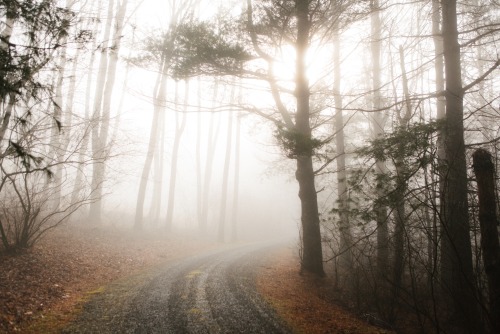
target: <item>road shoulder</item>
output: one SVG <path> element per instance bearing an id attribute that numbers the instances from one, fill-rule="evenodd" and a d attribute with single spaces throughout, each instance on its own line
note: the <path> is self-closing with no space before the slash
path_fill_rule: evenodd
<path id="1" fill-rule="evenodd" d="M 331 282 L 326 278 L 319 278 L 305 274 L 300 274 L 299 258 L 292 248 L 278 250 L 269 255 L 256 278 L 257 288 L 263 297 L 275 310 L 279 317 L 284 320 L 294 333 L 306 333 L 310 334 L 321 333 L 337 333 L 380 334 L 389 332 L 383 329 L 372 326 L 360 319 L 354 314 L 337 305 L 332 299 Z"/>

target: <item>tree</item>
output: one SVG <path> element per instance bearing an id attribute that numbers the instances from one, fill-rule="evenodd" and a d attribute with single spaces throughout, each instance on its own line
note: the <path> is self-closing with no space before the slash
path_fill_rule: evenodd
<path id="1" fill-rule="evenodd" d="M 157 147 L 159 128 L 161 125 L 160 121 L 161 117 L 161 113 L 165 113 L 165 107 L 166 91 L 168 75 L 168 56 L 164 50 L 161 54 L 159 69 L 153 93 L 153 100 L 154 112 L 152 120 L 148 148 L 140 182 L 136 205 L 134 228 L 140 230 L 143 226 L 143 216 L 146 191 L 149 175 Z"/>
<path id="2" fill-rule="evenodd" d="M 53 175 L 51 170 L 59 168 L 68 173 L 72 173 L 77 162 L 75 157 L 80 149 L 81 137 L 84 132 L 74 126 L 71 130 L 75 131 L 74 140 L 62 153 L 59 158 L 48 161 L 37 159 L 36 165 L 23 168 L 19 168 L 6 159 L 0 159 L 0 243 L 6 251 L 14 252 L 21 249 L 30 248 L 46 233 L 64 222 L 80 208 L 90 204 L 90 190 L 80 193 L 78 198 L 71 198 L 71 183 L 69 177 L 57 183 L 53 182 L 45 183 L 44 179 Z M 49 146 L 50 136 L 47 141 L 39 140 L 45 136 L 46 125 L 52 123 L 52 117 L 46 116 L 37 121 L 37 126 L 30 127 L 23 135 L 22 145 L 31 150 L 41 152 Z M 58 205 L 54 207 L 56 200 Z M 22 155 L 17 157 L 22 159 Z"/>
<path id="3" fill-rule="evenodd" d="M 209 197 L 213 173 L 213 168 L 217 143 L 221 121 L 219 115 L 211 112 L 209 127 L 206 139 L 207 144 L 206 149 L 205 166 L 202 180 L 200 178 L 199 188 L 201 191 L 201 202 L 200 200 L 201 208 L 201 214 L 198 218 L 202 218 L 198 221 L 200 231 L 203 233 L 207 232 L 209 205 Z M 219 78 L 215 78 L 213 90 L 213 109 L 216 105 L 219 93 L 220 82 Z M 201 131 L 197 134 L 201 137 Z"/>
<path id="4" fill-rule="evenodd" d="M 306 143 L 307 149 L 302 152 L 297 152 L 296 160 L 297 160 L 296 178 L 299 184 L 299 197 L 301 201 L 301 211 L 303 254 L 302 263 L 302 269 L 319 275 L 323 275 L 323 264 L 321 238 L 317 197 L 315 185 L 315 177 L 312 158 L 314 146 L 309 144 L 313 141 L 310 120 L 311 115 L 309 101 L 310 97 L 309 84 L 306 73 L 306 55 L 308 47 L 310 35 L 310 27 L 311 23 L 309 17 L 311 12 L 309 0 L 297 0 L 295 4 L 296 6 L 297 23 L 296 54 L 296 82 L 295 94 L 297 102 L 297 108 L 295 120 L 295 128 L 298 140 Z M 295 144 L 303 144 L 298 142 Z"/>
<path id="5" fill-rule="evenodd" d="M 443 287 L 451 301 L 452 314 L 450 321 L 457 324 L 464 331 L 471 333 L 481 332 L 481 324 L 475 295 L 469 220 L 467 190 L 467 173 L 464 136 L 463 110 L 464 87 L 462 86 L 460 50 L 458 39 L 457 16 L 457 0 L 442 0 L 442 28 L 444 55 L 446 111 L 444 137 L 446 175 L 441 199 L 443 203 L 442 222 L 441 271 Z"/>
<path id="6" fill-rule="evenodd" d="M 184 94 L 183 111 L 181 116 L 181 120 L 179 120 L 180 112 L 176 110 L 175 117 L 175 130 L 173 146 L 170 168 L 171 168 L 170 173 L 167 211 L 165 227 L 169 230 L 172 228 L 175 199 L 175 192 L 177 180 L 177 172 L 179 151 L 180 141 L 186 125 L 186 117 L 185 112 L 188 104 L 189 96 L 189 81 L 184 81 L 185 89 Z M 179 83 L 176 81 L 175 96 L 176 108 L 179 108 L 178 97 L 179 93 L 178 89 Z"/>
<path id="7" fill-rule="evenodd" d="M 85 195 L 74 201 L 68 201 L 68 182 L 49 184 L 39 180 L 54 177 L 53 169 L 59 175 L 72 164 L 72 159 L 79 147 L 78 143 L 79 135 L 74 136 L 75 142 L 70 142 L 61 133 L 63 116 L 70 119 L 70 113 L 62 114 L 62 84 L 66 47 L 70 43 L 75 45 L 86 42 L 87 38 L 83 32 L 73 29 L 77 16 L 71 9 L 75 1 L 68 1 L 66 7 L 59 7 L 57 1 L 3 1 L 0 5 L 0 14 L 4 27 L 0 34 L 0 112 L 1 116 L 0 135 L 0 194 L 2 201 L 1 235 L 4 248 L 31 247 L 43 233 L 63 221 L 79 207 L 89 201 Z M 49 70 L 59 50 L 61 55 L 59 72 L 52 73 L 56 81 L 52 81 Z M 65 132 L 72 130 L 69 123 Z"/>
<path id="8" fill-rule="evenodd" d="M 236 135 L 234 151 L 235 158 L 234 171 L 234 178 L 233 201 L 231 221 L 232 223 L 231 230 L 231 241 L 235 242 L 238 238 L 238 215 L 239 193 L 240 173 L 240 169 L 241 131 L 241 121 L 242 115 L 238 113 L 237 117 L 236 124 L 235 136 Z M 241 98 L 241 92 L 239 92 L 237 97 Z"/>
<path id="9" fill-rule="evenodd" d="M 372 122 L 373 137 L 376 139 L 383 134 L 386 120 L 386 116 L 382 112 L 383 108 L 381 90 L 382 86 L 381 79 L 381 49 L 382 37 L 381 32 L 382 26 L 380 16 L 381 7 L 378 0 L 371 0 L 371 29 L 372 37 L 371 46 L 372 68 L 373 110 L 375 111 L 373 115 Z M 389 237 L 387 208 L 384 203 L 383 192 L 378 192 L 375 207 L 377 226 L 377 269 L 383 278 L 388 268 L 389 246 Z M 386 171 L 385 161 L 381 160 L 376 161 L 377 184 L 376 189 L 383 190 L 384 178 Z"/>
<path id="10" fill-rule="evenodd" d="M 252 46 L 252 50 L 246 50 L 242 44 L 235 42 L 234 33 L 235 29 L 227 26 L 218 27 L 217 33 L 206 23 L 188 25 L 184 27 L 184 37 L 177 46 L 185 52 L 178 59 L 178 74 L 187 76 L 204 73 L 209 74 L 242 75 L 267 82 L 280 119 L 253 108 L 243 108 L 255 112 L 278 125 L 277 137 L 288 156 L 296 161 L 296 178 L 299 185 L 299 196 L 301 204 L 302 254 L 302 269 L 319 275 L 324 275 L 323 266 L 322 249 L 318 203 L 315 181 L 315 171 L 313 163 L 315 149 L 322 145 L 321 141 L 313 137 L 313 128 L 310 121 L 316 113 L 311 110 L 310 99 L 311 94 L 307 73 L 307 65 L 306 56 L 313 34 L 318 31 L 324 20 L 322 14 L 329 5 L 319 1 L 309 1 L 305 0 L 287 1 L 278 5 L 272 0 L 259 1 L 255 9 L 252 1 L 248 0 L 246 17 L 242 34 L 246 35 Z M 273 67 L 275 59 L 265 48 L 278 50 L 288 42 L 295 50 L 295 89 L 292 94 L 295 107 L 288 110 L 280 94 L 288 95 L 291 91 L 279 86 Z M 265 65 L 258 70 L 244 69 L 242 64 L 259 58 Z"/>
<path id="11" fill-rule="evenodd" d="M 154 110 L 147 152 L 142 172 L 136 204 L 136 208 L 134 224 L 134 229 L 142 229 L 143 225 L 144 206 L 149 176 L 154 162 L 159 166 L 163 165 L 162 161 L 157 160 L 162 159 L 163 155 L 159 150 L 158 144 L 163 140 L 165 133 L 164 123 L 167 99 L 167 87 L 168 81 L 172 74 L 173 60 L 175 56 L 175 44 L 179 35 L 178 32 L 179 27 L 178 23 L 190 17 L 193 3 L 192 1 L 186 1 L 179 4 L 174 1 L 170 3 L 170 17 L 171 21 L 168 29 L 157 36 L 151 36 L 144 41 L 144 51 L 133 61 L 139 66 L 145 67 L 150 66 L 157 67 L 157 77 L 152 96 Z M 161 191 L 161 185 L 157 185 L 154 193 L 153 206 L 159 202 Z M 163 143 L 159 146 L 163 148 Z M 159 207 L 156 211 L 159 213 Z"/>
<path id="12" fill-rule="evenodd" d="M 481 246 L 483 253 L 484 264 L 488 282 L 489 316 L 491 327 L 491 332 L 498 332 L 500 329 L 500 246 L 497 228 L 498 222 L 496 211 L 496 203 L 494 174 L 495 170 L 491 154 L 483 149 L 477 149 L 473 155 L 473 166 L 476 177 L 478 187 L 479 207 L 479 215 L 481 235 Z"/>
<path id="13" fill-rule="evenodd" d="M 43 81 L 37 74 L 51 61 L 58 49 L 64 46 L 62 42 L 69 32 L 70 22 L 67 16 L 67 10 L 57 7 L 53 1 L 45 1 L 41 3 L 9 1 L 5 1 L 0 6 L 0 16 L 5 19 L 5 26 L 0 35 L 0 101 L 2 105 L 1 110 L 0 141 L 4 141 L 11 125 L 11 120 L 15 115 L 15 106 L 23 96 L 35 99 L 39 98 L 51 87 L 48 83 Z M 15 40 L 11 39 L 14 34 Z"/>
<path id="14" fill-rule="evenodd" d="M 228 199 L 228 194 L 229 173 L 231 161 L 231 157 L 233 142 L 233 123 L 234 117 L 233 112 L 230 111 L 228 117 L 227 131 L 227 135 L 223 173 L 222 178 L 223 178 L 221 194 L 221 203 L 219 215 L 218 240 L 221 242 L 225 242 L 226 218 L 226 211 Z M 234 103 L 235 99 L 235 86 L 232 86 L 230 95 L 231 103 Z"/>
<path id="15" fill-rule="evenodd" d="M 340 254 L 340 265 L 349 272 L 352 267 L 352 254 L 351 250 L 352 244 L 352 237 L 351 228 L 348 215 L 348 193 L 347 182 L 346 159 L 344 128 L 345 126 L 342 108 L 341 83 L 341 72 L 340 49 L 341 45 L 339 28 L 337 23 L 334 35 L 334 46 L 335 50 L 334 59 L 334 88 L 335 112 L 335 138 L 337 154 L 336 160 L 337 172 L 337 187 L 338 197 L 339 225 L 340 243 L 339 248 Z"/>

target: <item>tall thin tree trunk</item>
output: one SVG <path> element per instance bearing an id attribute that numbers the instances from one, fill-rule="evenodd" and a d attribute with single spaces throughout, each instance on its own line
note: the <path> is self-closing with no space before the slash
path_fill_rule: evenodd
<path id="1" fill-rule="evenodd" d="M 50 151 L 51 162 L 57 164 L 52 180 L 47 180 L 47 183 L 53 182 L 54 186 L 52 193 L 52 205 L 54 210 L 58 209 L 60 205 L 62 192 L 62 180 L 63 168 L 62 161 L 64 157 L 64 147 L 62 131 L 64 126 L 68 129 L 70 128 L 70 124 L 65 124 L 63 121 L 63 87 L 65 79 L 67 63 L 67 46 L 68 36 L 64 35 L 60 41 L 62 46 L 59 50 L 60 53 L 58 63 L 58 75 L 55 84 L 54 106 L 53 117 L 54 122 L 51 131 Z M 74 4 L 75 0 L 67 0 L 65 8 L 66 10 L 65 19 L 70 20 L 70 14 L 71 9 Z"/>
<path id="2" fill-rule="evenodd" d="M 432 0 L 432 30 L 435 55 L 436 92 L 441 93 L 445 91 L 444 74 L 444 62 L 443 39 L 441 31 L 441 21 L 440 0 Z M 440 194 L 444 193 L 444 182 L 445 176 L 443 163 L 444 164 L 445 159 L 444 142 L 444 135 L 442 131 L 438 131 L 437 148 L 437 169 L 439 174 L 438 193 L 434 192 L 434 202 L 437 204 Z M 429 241 L 432 245 L 432 257 L 431 268 L 435 268 L 437 267 L 439 236 L 439 223 L 440 219 L 435 215 Z M 436 100 L 436 120 L 441 121 L 445 119 L 445 110 L 446 102 L 444 96 L 438 96 Z M 439 217 L 444 210 L 443 207 L 443 202 L 439 200 Z"/>
<path id="3" fill-rule="evenodd" d="M 91 127 L 92 121 L 90 116 L 91 94 L 93 78 L 92 72 L 90 69 L 87 73 L 84 108 L 84 121 L 89 124 L 84 130 L 82 137 L 82 141 L 78 156 L 79 168 L 77 169 L 77 173 L 75 177 L 74 185 L 71 197 L 71 203 L 74 204 L 79 200 L 80 194 L 84 187 L 83 178 L 84 180 L 85 156 L 86 158 L 91 132 Z M 100 20 L 100 15 L 101 1 L 99 1 L 96 6 L 97 17 L 93 21 L 93 27 L 91 27 L 92 31 L 96 31 Z M 96 53 L 92 51 L 89 63 L 89 68 L 93 70 Z M 95 38 L 92 45 L 92 50 L 96 50 L 97 42 Z"/>
<path id="4" fill-rule="evenodd" d="M 104 164 L 103 157 L 104 148 L 105 144 L 101 142 L 100 136 L 102 104 L 103 102 L 108 63 L 108 47 L 111 34 L 111 30 L 113 15 L 113 11 L 115 0 L 109 0 L 103 37 L 100 49 L 100 58 L 96 82 L 94 98 L 93 111 L 91 123 L 92 139 L 92 148 L 93 166 L 91 186 L 92 190 L 91 195 L 91 202 L 89 210 L 89 221 L 94 224 L 100 223 L 101 216 L 102 178 L 102 174 L 103 168 L 99 165 Z"/>
<path id="5" fill-rule="evenodd" d="M 241 123 L 241 116 L 237 115 L 236 135 L 235 146 L 234 182 L 233 197 L 233 203 L 231 220 L 232 228 L 231 240 L 234 242 L 238 240 L 238 220 L 239 198 L 239 194 L 240 172 L 240 161 Z"/>
<path id="6" fill-rule="evenodd" d="M 225 242 L 226 218 L 226 212 L 228 197 L 228 189 L 229 175 L 231 159 L 231 155 L 233 132 L 233 120 L 234 118 L 233 111 L 229 111 L 227 128 L 226 145 L 225 158 L 222 178 L 221 201 L 219 217 L 218 236 L 218 242 Z M 231 103 L 234 103 L 235 93 L 235 89 L 234 84 L 231 88 Z"/>
<path id="7" fill-rule="evenodd" d="M 234 155 L 235 155 L 234 172 L 234 176 L 233 201 L 231 221 L 232 227 L 231 239 L 234 243 L 238 238 L 238 218 L 239 196 L 240 168 L 240 158 L 241 136 L 241 114 L 238 114 L 237 116 L 235 136 L 236 136 L 235 141 Z M 241 89 L 238 94 L 238 100 L 241 105 Z"/>
<path id="8" fill-rule="evenodd" d="M 318 209 L 317 194 L 315 186 L 315 176 L 312 159 L 313 151 L 301 153 L 297 156 L 297 160 L 296 178 L 299 184 L 299 196 L 301 204 L 302 245 L 303 249 L 302 258 L 301 269 L 319 275 L 324 275 L 323 264 L 319 213 Z M 295 90 L 297 105 L 296 120 L 296 129 L 302 139 L 308 141 L 312 141 L 312 132 L 310 122 L 310 108 L 309 104 L 310 96 L 309 84 L 306 73 L 306 54 L 308 49 L 310 28 L 311 23 L 309 20 L 309 0 L 296 0 L 297 22 L 296 63 L 296 92 Z"/>
<path id="9" fill-rule="evenodd" d="M 372 120 L 373 128 L 373 137 L 378 138 L 383 134 L 386 120 L 384 115 L 380 110 L 382 109 L 381 82 L 381 30 L 380 7 L 378 0 L 371 0 L 371 7 L 372 12 L 371 17 L 371 26 L 372 40 L 371 44 L 372 68 L 373 94 L 373 109 L 378 111 L 374 113 Z M 388 217 L 386 204 L 384 204 L 383 191 L 378 191 L 375 207 L 377 227 L 377 263 L 378 273 L 384 278 L 387 271 L 388 265 L 389 247 L 388 249 L 389 237 L 388 225 L 387 223 Z M 380 179 L 386 172 L 386 166 L 384 161 L 376 160 L 376 172 L 379 178 L 377 188 L 381 190 L 385 187 Z"/>
<path id="10" fill-rule="evenodd" d="M 175 115 L 175 133 L 172 153 L 170 170 L 169 187 L 166 221 L 165 227 L 168 231 L 172 228 L 173 220 L 173 216 L 175 205 L 175 193 L 177 181 L 177 171 L 179 152 L 180 143 L 186 124 L 186 116 L 185 112 L 189 101 L 189 82 L 185 81 L 185 86 L 183 110 L 180 121 L 179 118 L 180 111 L 176 110 Z M 175 104 L 177 109 L 179 107 L 178 100 L 179 91 L 178 88 L 179 83 L 176 81 L 175 98 Z"/>
<path id="11" fill-rule="evenodd" d="M 457 332 L 478 333 L 482 332 L 475 291 L 470 234 L 467 191 L 467 172 L 464 137 L 463 106 L 464 91 L 462 86 L 461 71 L 460 46 L 458 40 L 457 17 L 457 0 L 442 0 L 444 62 L 445 66 L 446 100 L 445 139 L 446 175 L 442 197 L 444 208 L 442 226 L 441 270 L 443 286 L 452 310 L 450 324 Z"/>
<path id="12" fill-rule="evenodd" d="M 205 163 L 205 168 L 203 181 L 202 204 L 201 222 L 200 226 L 202 232 L 206 232 L 208 222 L 209 202 L 210 185 L 211 183 L 213 165 L 217 140 L 219 132 L 220 122 L 220 118 L 217 119 L 217 123 L 215 126 L 216 116 L 212 112 L 210 116 L 210 121 L 208 137 L 207 144 L 207 151 Z M 216 78 L 214 89 L 214 106 L 218 96 L 219 80 Z"/>
<path id="13" fill-rule="evenodd" d="M 89 214 L 93 222 L 101 222 L 102 200 L 103 190 L 105 179 L 106 166 L 105 161 L 107 159 L 109 150 L 108 146 L 110 126 L 111 105 L 111 101 L 113 94 L 118 62 L 118 57 L 121 47 L 121 43 L 123 35 L 124 21 L 127 8 L 128 0 L 122 0 L 118 5 L 115 21 L 115 27 L 113 35 L 113 42 L 109 49 L 109 55 L 106 72 L 106 80 L 102 96 L 102 105 L 100 107 L 101 114 L 99 128 L 99 134 L 95 141 L 97 150 L 93 153 L 97 155 L 99 162 L 94 165 L 93 176 L 92 182 L 95 190 L 94 191 L 96 200 L 92 202 Z"/>
<path id="14" fill-rule="evenodd" d="M 197 219 L 198 227 L 202 232 L 204 228 L 202 215 L 203 211 L 202 202 L 203 204 L 203 198 L 202 194 L 203 190 L 202 166 L 201 161 L 202 161 L 201 154 L 202 130 L 201 95 L 202 91 L 201 86 L 201 80 L 198 76 L 197 84 L 198 88 L 197 93 L 197 103 L 198 113 L 197 117 L 196 152 L 196 168 L 197 190 Z"/>
<path id="15" fill-rule="evenodd" d="M 143 228 L 143 216 L 146 191 L 149 177 L 158 142 L 158 133 L 160 125 L 159 119 L 161 118 L 160 114 L 165 112 L 166 94 L 168 65 L 164 55 L 159 70 L 153 93 L 153 98 L 154 112 L 151 127 L 148 149 L 140 181 L 137 200 L 134 224 L 134 228 L 139 230 Z"/>
<path id="16" fill-rule="evenodd" d="M 404 235 L 406 218 L 405 197 L 407 190 L 407 167 L 403 159 L 404 149 L 404 145 L 400 145 L 398 155 L 395 162 L 397 175 L 396 188 L 396 193 L 395 214 L 394 218 L 395 222 L 394 237 L 394 255 L 392 285 L 393 289 L 392 293 L 394 301 L 396 302 L 402 285 L 402 279 L 404 267 L 405 250 L 404 245 Z M 409 91 L 407 74 L 405 66 L 404 52 L 401 45 L 399 50 L 403 89 L 404 98 L 403 113 L 398 112 L 399 127 L 402 129 L 407 129 L 412 113 L 412 108 Z"/>
<path id="17" fill-rule="evenodd" d="M 160 112 L 158 119 L 159 135 L 158 133 L 159 148 L 157 143 L 154 155 L 153 162 L 153 182 L 152 197 L 150 209 L 148 216 L 149 216 L 149 220 L 153 226 L 157 226 L 159 222 L 160 218 L 162 199 L 163 180 L 164 168 L 164 152 L 165 148 L 166 126 L 165 122 L 166 114 L 165 112 Z"/>
<path id="18" fill-rule="evenodd" d="M 339 263 L 341 275 L 339 283 L 342 285 L 350 279 L 346 276 L 352 273 L 352 233 L 347 211 L 348 209 L 348 197 L 345 146 L 344 125 L 341 89 L 341 46 L 339 26 L 338 27 L 338 20 L 334 27 L 334 57 L 334 85 L 333 89 L 335 106 L 335 137 L 336 151 L 337 183 L 339 218 L 339 225 L 340 243 L 339 245 L 340 259 Z M 347 278 L 344 281 L 343 277 Z"/>
<path id="19" fill-rule="evenodd" d="M 51 143 L 50 154 L 52 163 L 59 163 L 63 157 L 63 150 L 61 140 L 61 133 L 63 124 L 62 120 L 63 100 L 63 87 L 67 58 L 67 48 L 65 46 L 60 49 L 61 54 L 60 55 L 58 67 L 58 77 L 55 84 L 54 108 L 53 117 L 54 122 L 51 131 Z M 61 196 L 62 165 L 58 164 L 56 170 L 52 179 L 46 179 L 47 184 L 52 182 L 54 184 L 53 193 L 53 203 L 52 201 L 53 210 L 57 210 L 60 206 Z M 66 43 L 67 37 L 65 36 L 62 41 L 63 45 Z"/>

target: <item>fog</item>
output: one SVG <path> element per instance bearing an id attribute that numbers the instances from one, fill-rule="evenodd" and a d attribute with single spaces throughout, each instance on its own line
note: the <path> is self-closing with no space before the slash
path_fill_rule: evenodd
<path id="1" fill-rule="evenodd" d="M 295 241 L 299 269 L 319 277 L 329 276 L 340 298 L 359 313 L 374 314 L 391 328 L 406 321 L 404 311 L 410 306 L 417 330 L 454 330 L 453 323 L 478 333 L 481 319 L 494 319 L 495 305 L 488 305 L 490 279 L 484 254 L 500 254 L 484 245 L 484 223 L 497 230 L 497 218 L 485 223 L 474 156 L 486 158 L 488 166 L 498 166 L 500 137 L 498 33 L 499 4 L 485 1 L 305 1 L 112 0 L 106 1 L 53 0 L 49 1 L 6 2 L 0 6 L 0 240 L 3 251 L 32 248 L 46 234 L 67 224 L 97 231 L 116 228 L 139 237 L 144 232 L 164 239 L 192 237 L 225 247 L 241 242 L 290 237 Z M 494 175 L 490 181 L 490 217 L 496 217 L 498 180 Z"/>
<path id="2" fill-rule="evenodd" d="M 251 239 L 257 236 L 276 237 L 291 233 L 296 233 L 300 216 L 297 186 L 293 174 L 293 162 L 283 157 L 272 135 L 273 128 L 255 116 L 238 113 L 237 117 L 241 117 L 241 140 L 239 150 L 239 167 L 237 215 L 238 236 L 243 239 Z M 107 187 L 108 194 L 104 200 L 106 211 L 103 216 L 104 221 L 115 224 L 114 219 L 132 228 L 142 167 L 146 157 L 151 121 L 153 114 L 153 106 L 144 92 L 141 98 L 128 97 L 120 122 L 119 135 L 116 145 L 119 153 L 110 163 L 111 170 L 117 174 L 110 177 L 110 183 Z M 197 231 L 197 210 L 196 147 L 198 122 L 201 122 L 202 137 L 207 136 L 211 118 L 214 118 L 214 125 L 219 130 L 216 139 L 209 199 L 209 225 L 215 234 L 219 214 L 222 186 L 223 169 L 227 139 L 227 131 L 229 112 L 200 112 L 192 111 L 185 114 L 186 126 L 180 142 L 175 198 L 174 223 L 175 229 Z M 169 184 L 168 175 L 172 158 L 172 148 L 174 133 L 175 111 L 169 109 L 166 121 L 167 130 L 164 148 L 164 166 L 163 203 L 160 216 L 159 226 L 153 226 L 149 221 L 149 227 L 160 227 L 164 224 L 166 209 L 166 196 Z M 233 201 L 235 181 L 235 150 L 233 142 L 228 199 L 229 203 L 226 215 L 230 220 L 235 205 Z M 139 85 L 127 87 L 127 91 L 135 91 L 149 82 L 138 74 L 131 82 Z M 151 203 L 151 190 L 146 197 L 146 213 Z M 201 151 L 203 160 L 207 157 L 207 146 Z M 212 105 L 214 101 L 207 101 L 207 109 Z M 152 174 L 149 189 L 154 181 Z M 228 226 L 234 222 L 228 220 Z"/>

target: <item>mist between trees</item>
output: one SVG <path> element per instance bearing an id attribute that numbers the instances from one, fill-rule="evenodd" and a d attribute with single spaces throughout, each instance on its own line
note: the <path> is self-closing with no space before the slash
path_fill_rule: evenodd
<path id="1" fill-rule="evenodd" d="M 71 218 L 85 224 L 123 224 L 136 229 L 157 229 L 168 233 L 183 230 L 210 236 L 222 242 L 299 233 L 301 270 L 332 277 L 340 300 L 379 325 L 404 331 L 466 333 L 499 331 L 498 281 L 491 284 L 483 260 L 483 251 L 493 255 L 493 266 L 498 272 L 499 249 L 482 250 L 475 177 L 472 173 L 471 153 L 479 147 L 491 152 L 495 167 L 498 161 L 499 115 L 498 37 L 500 3 L 478 0 L 459 3 L 453 0 L 401 2 L 388 0 L 202 1 L 105 0 L 29 1 L 0 1 L 0 97 L 1 101 L 0 138 L 0 234 L 4 251 L 31 247 L 44 233 Z"/>

